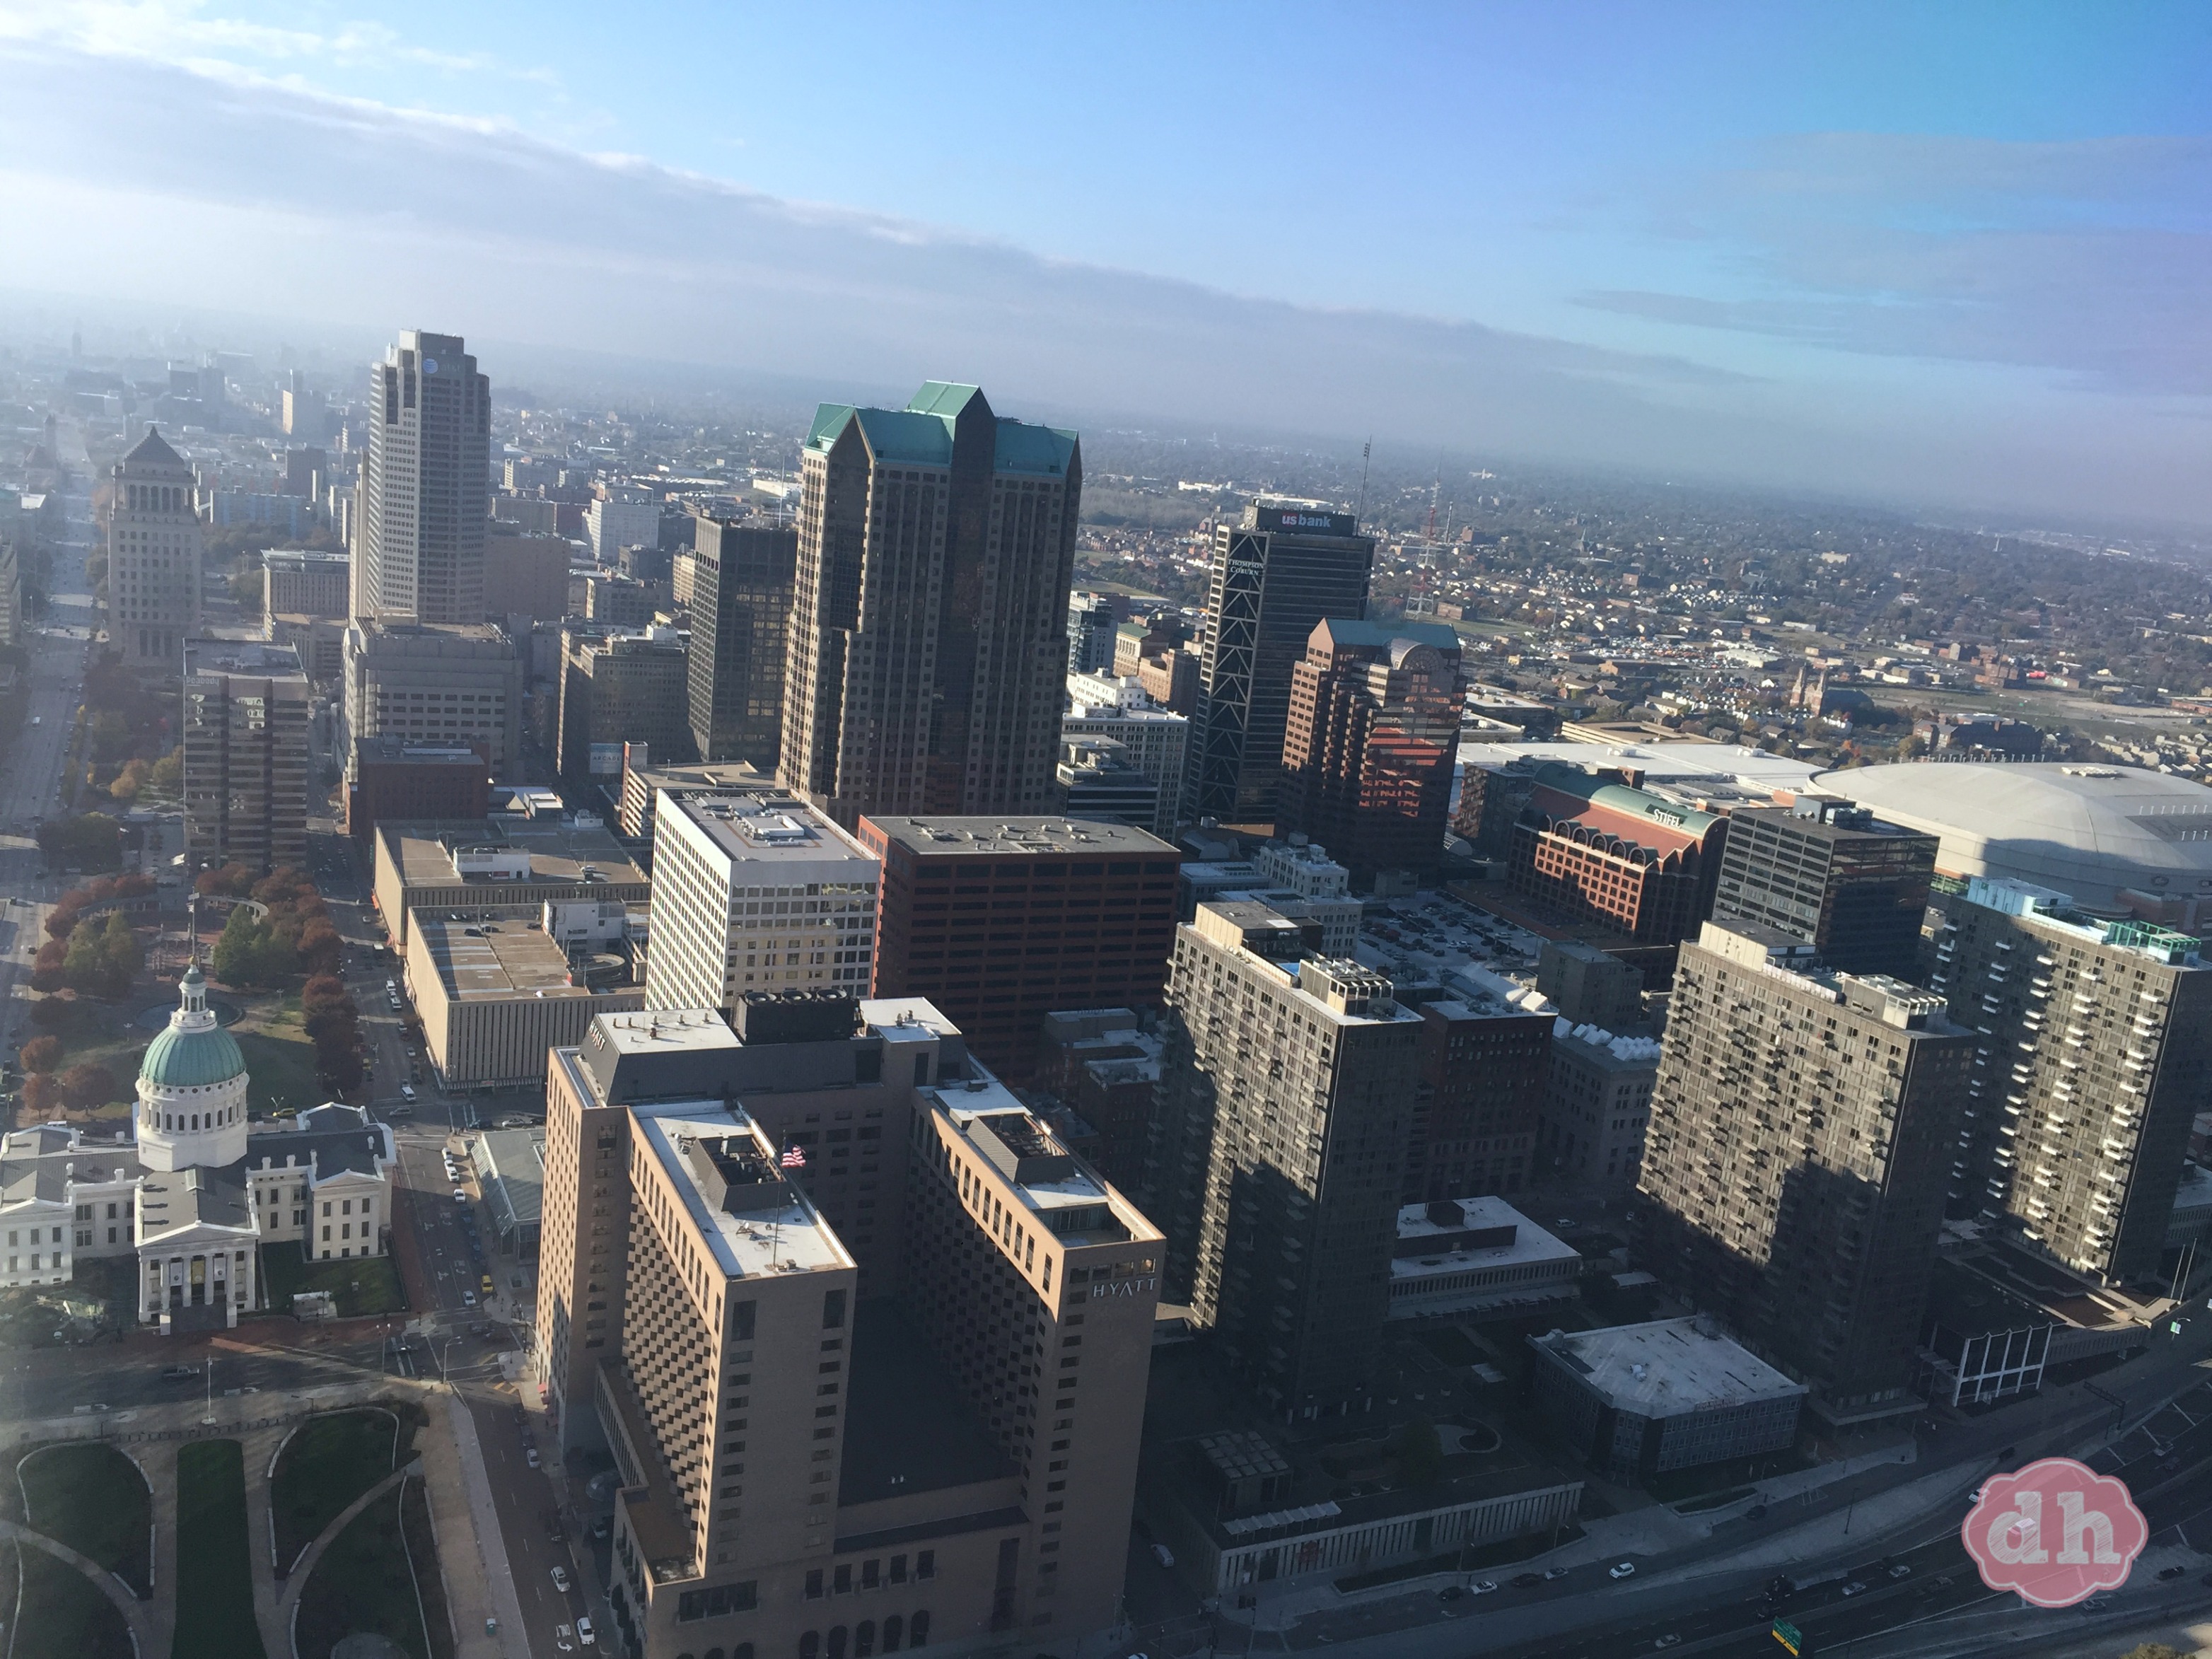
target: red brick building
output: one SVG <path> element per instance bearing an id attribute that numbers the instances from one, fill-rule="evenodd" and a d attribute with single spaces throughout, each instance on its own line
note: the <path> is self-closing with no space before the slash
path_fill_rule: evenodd
<path id="1" fill-rule="evenodd" d="M 346 833 L 367 846 L 379 821 L 482 819 L 490 811 L 491 764 L 480 749 L 410 742 L 390 734 L 357 739 L 354 775 L 345 789 Z"/>
<path id="2" fill-rule="evenodd" d="M 1035 1071 L 1043 1016 L 1070 1008 L 1156 1008 L 1161 1002 L 1176 929 L 1177 853 L 1146 831 L 1109 822 L 1057 817 L 860 817 L 857 837 L 882 863 L 872 995 L 926 997 L 961 1029 L 971 1048 L 1000 1078 L 1026 1083 Z"/>
<path id="3" fill-rule="evenodd" d="M 1514 830 L 1508 878 L 1513 890 L 1573 920 L 1601 922 L 1642 943 L 1669 945 L 1693 934 L 1711 912 L 1727 823 L 1719 817 L 1682 806 L 1621 782 L 1615 775 L 1589 773 L 1559 763 L 1540 768 L 1533 793 Z"/>

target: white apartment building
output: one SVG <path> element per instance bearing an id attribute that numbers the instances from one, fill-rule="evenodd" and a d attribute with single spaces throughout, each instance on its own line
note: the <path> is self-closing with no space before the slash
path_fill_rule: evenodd
<path id="1" fill-rule="evenodd" d="M 747 992 L 817 989 L 858 996 L 866 994 L 871 980 L 879 861 L 830 817 L 783 791 L 765 789 L 714 793 L 659 792 L 655 811 L 653 927 L 645 1000 L 647 1009 L 732 1008 Z"/>

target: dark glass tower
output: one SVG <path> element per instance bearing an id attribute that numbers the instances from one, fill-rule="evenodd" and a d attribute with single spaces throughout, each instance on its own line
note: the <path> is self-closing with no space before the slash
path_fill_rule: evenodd
<path id="1" fill-rule="evenodd" d="M 1358 534 L 1352 515 L 1261 502 L 1248 507 L 1238 526 L 1217 527 L 1200 672 L 1200 708 L 1193 734 L 1186 814 L 1232 823 L 1272 823 L 1277 809 L 1293 666 L 1304 656 L 1310 635 L 1324 618 L 1364 619 L 1375 548 L 1373 538 Z"/>
<path id="2" fill-rule="evenodd" d="M 688 670 L 689 720 L 701 760 L 709 763 L 743 762 L 771 775 L 780 761 L 785 651 L 798 550 L 798 531 L 703 516 L 693 520 L 696 559 Z"/>
<path id="3" fill-rule="evenodd" d="M 1754 922 L 1779 929 L 1815 946 L 1823 964 L 1834 972 L 1887 975 L 1917 981 L 1921 930 L 1934 871 L 1937 837 L 1882 822 L 1850 802 L 1808 796 L 1789 809 L 1737 811 L 1730 815 L 1711 915 L 1716 921 Z"/>

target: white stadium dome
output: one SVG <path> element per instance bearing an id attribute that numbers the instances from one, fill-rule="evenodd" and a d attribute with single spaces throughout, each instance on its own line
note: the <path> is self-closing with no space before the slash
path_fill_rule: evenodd
<path id="1" fill-rule="evenodd" d="M 2092 910 L 2124 911 L 2123 889 L 2191 903 L 2212 900 L 2212 788 L 2169 775 L 2100 763 L 1905 763 L 1821 772 L 1815 786 L 1870 808 L 1882 819 L 1940 837 L 1937 869 L 1944 874 L 2014 879 L 2068 893 L 2079 904 Z"/>

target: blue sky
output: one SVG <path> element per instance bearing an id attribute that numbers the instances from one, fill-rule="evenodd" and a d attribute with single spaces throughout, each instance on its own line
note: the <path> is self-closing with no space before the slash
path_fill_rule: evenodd
<path id="1" fill-rule="evenodd" d="M 462 325 L 482 335 L 896 382 L 918 369 L 989 377 L 1064 416 L 1261 425 L 1354 441 L 1370 427 L 1475 448 L 1689 471 L 1897 499 L 2211 519 L 2212 9 L 2200 5 L 817 6 L 70 3 L 0 0 L 0 202 L 83 228 L 22 284 L 204 304 L 222 296 L 349 324 Z M 121 206 L 181 240 L 178 258 L 134 270 L 106 224 Z M 389 234 L 372 270 L 343 255 L 368 225 Z M 290 252 L 241 271 L 258 235 L 283 238 Z"/>

